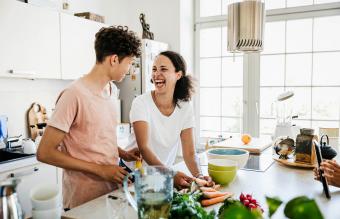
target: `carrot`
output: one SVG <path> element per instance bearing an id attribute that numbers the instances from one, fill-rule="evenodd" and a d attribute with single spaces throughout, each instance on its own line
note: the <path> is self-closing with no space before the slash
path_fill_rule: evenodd
<path id="1" fill-rule="evenodd" d="M 217 184 L 213 186 L 213 189 L 218 190 L 219 190 L 221 186 L 218 184 Z"/>
<path id="2" fill-rule="evenodd" d="M 206 186 L 211 187 L 215 185 L 216 184 L 212 181 L 208 182 L 207 182 Z"/>
<path id="3" fill-rule="evenodd" d="M 201 205 L 205 207 L 208 206 L 216 204 L 222 202 L 226 199 L 232 196 L 231 192 L 230 194 L 226 195 L 213 198 L 209 199 L 205 199 L 201 201 Z"/>
<path id="4" fill-rule="evenodd" d="M 197 183 L 198 186 L 205 186 L 209 183 L 207 181 L 202 179 L 196 178 L 194 178 L 196 183 Z"/>
<path id="5" fill-rule="evenodd" d="M 218 197 L 226 195 L 227 195 L 231 194 L 228 192 L 224 192 L 217 191 L 213 192 L 203 192 L 203 196 L 204 198 L 208 198 L 209 199 Z"/>
<path id="6" fill-rule="evenodd" d="M 209 187 L 203 187 L 203 186 L 199 188 L 202 192 L 215 192 L 218 190 L 213 189 L 215 188 Z"/>

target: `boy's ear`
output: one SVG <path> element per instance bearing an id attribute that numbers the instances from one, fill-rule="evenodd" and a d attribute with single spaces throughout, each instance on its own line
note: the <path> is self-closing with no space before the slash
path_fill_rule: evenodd
<path id="1" fill-rule="evenodd" d="M 110 64 L 112 65 L 120 63 L 119 62 L 118 56 L 115 54 L 113 55 L 111 55 L 110 58 Z"/>

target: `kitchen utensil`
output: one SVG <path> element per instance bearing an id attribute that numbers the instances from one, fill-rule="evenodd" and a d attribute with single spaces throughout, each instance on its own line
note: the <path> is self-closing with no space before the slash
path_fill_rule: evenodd
<path id="1" fill-rule="evenodd" d="M 47 120 L 48 120 L 46 110 L 47 109 L 40 104 L 38 103 L 33 103 L 28 111 L 27 117 L 28 123 L 28 127 L 30 135 L 30 138 L 34 140 L 37 136 L 40 128 L 41 129 L 43 130 L 43 127 L 46 126 Z"/>
<path id="2" fill-rule="evenodd" d="M 247 144 L 243 143 L 240 137 L 234 137 L 232 138 L 228 138 L 222 141 L 217 140 L 219 141 L 217 142 L 212 144 L 208 141 L 206 145 L 206 150 L 212 148 L 224 148 L 241 149 L 249 151 L 249 153 L 254 154 L 259 154 L 267 148 L 271 146 L 272 144 L 272 140 L 268 137 L 259 137 L 261 138 L 252 137 L 251 141 Z"/>
<path id="3" fill-rule="evenodd" d="M 33 140 L 29 138 L 24 139 L 22 140 L 22 144 L 23 150 L 25 154 L 35 154 L 37 150 L 37 148 L 35 142 L 31 141 Z"/>
<path id="4" fill-rule="evenodd" d="M 238 166 L 237 162 L 232 160 L 222 159 L 212 159 L 208 161 L 208 169 L 219 171 L 229 171 L 236 170 Z"/>
<path id="5" fill-rule="evenodd" d="M 136 170 L 125 177 L 123 183 L 123 187 L 125 195 L 127 199 L 131 205 L 138 213 L 138 219 L 149 219 L 168 218 L 173 195 L 173 178 L 174 174 L 172 170 L 162 166 L 148 166 L 143 168 Z M 135 178 L 134 187 L 136 200 L 133 198 L 128 190 L 128 178 L 132 176 L 132 174 Z"/>
<path id="6" fill-rule="evenodd" d="M 308 128 L 304 128 L 300 130 L 301 134 L 297 135 L 296 139 L 295 156 L 295 162 L 313 164 L 316 162 L 314 142 L 317 138 L 318 137 L 314 135 L 314 129 Z"/>
<path id="7" fill-rule="evenodd" d="M 321 183 L 322 183 L 324 192 L 327 198 L 330 199 L 331 197 L 328 185 L 327 178 L 323 175 L 324 173 L 325 172 L 321 169 L 320 168 L 323 158 L 321 152 L 320 146 L 316 140 L 314 140 L 315 150 L 317 159 L 318 167 L 319 174 Z"/>
<path id="8" fill-rule="evenodd" d="M 0 183 L 0 218 L 7 219 L 23 219 L 24 217 L 24 213 L 23 213 L 21 205 L 20 205 L 16 191 L 16 188 L 20 180 L 15 178 L 12 178 L 5 181 L 1 182 Z"/>
<path id="9" fill-rule="evenodd" d="M 285 159 L 281 159 L 277 157 L 273 157 L 274 160 L 286 166 L 295 167 L 299 168 L 312 169 L 316 167 L 316 165 L 314 164 L 302 163 L 296 162 L 295 163 L 294 158 Z"/>
<path id="10" fill-rule="evenodd" d="M 61 193 L 57 185 L 53 184 L 41 184 L 31 189 L 30 194 L 30 196 L 32 207 L 35 210 L 41 211 L 42 210 L 56 209 L 62 205 L 62 200 Z"/>
<path id="11" fill-rule="evenodd" d="M 236 161 L 238 164 L 238 168 L 243 168 L 246 164 L 248 160 L 249 156 L 249 152 L 246 150 L 241 149 L 221 148 L 212 148 L 214 149 L 209 149 L 207 152 L 208 162 L 213 159 L 224 159 Z"/>
<path id="12" fill-rule="evenodd" d="M 329 139 L 328 135 L 322 135 L 322 137 L 320 139 L 320 146 L 321 152 L 323 159 L 328 159 L 330 160 L 334 158 L 337 154 L 336 150 L 332 148 L 329 144 Z M 323 141 L 324 137 L 327 139 L 327 142 L 325 142 Z"/>
<path id="13" fill-rule="evenodd" d="M 297 138 L 296 137 L 299 133 L 300 127 L 299 127 L 294 124 L 292 124 L 292 119 L 296 118 L 299 116 L 297 115 L 292 116 L 293 110 L 293 101 L 292 97 L 294 96 L 294 92 L 292 91 L 287 91 L 283 93 L 282 93 L 277 97 L 277 101 L 275 102 L 276 108 L 276 125 L 274 133 L 272 139 L 276 139 L 281 136 L 287 136 L 293 139 Z"/>
<path id="14" fill-rule="evenodd" d="M 32 212 L 32 218 L 35 219 L 60 219 L 63 211 L 62 206 L 58 206 L 58 207 L 52 209 L 42 210 L 37 210 L 33 209 Z"/>
<path id="15" fill-rule="evenodd" d="M 208 169 L 209 176 L 211 177 L 213 181 L 219 184 L 224 185 L 231 183 L 235 178 L 237 169 L 234 170 L 226 171 L 225 170 L 221 171 L 216 170 Z"/>
<path id="16" fill-rule="evenodd" d="M 276 154 L 280 156 L 279 158 L 282 159 L 288 159 L 290 155 L 292 155 L 295 150 L 294 140 L 290 138 L 287 136 L 283 136 L 278 138 L 277 138 L 275 142 L 274 143 L 274 148 L 273 148 Z"/>

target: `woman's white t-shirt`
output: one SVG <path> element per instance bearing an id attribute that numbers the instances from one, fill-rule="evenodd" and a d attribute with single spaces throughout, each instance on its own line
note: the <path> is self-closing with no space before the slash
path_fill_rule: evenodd
<path id="1" fill-rule="evenodd" d="M 130 122 L 133 123 L 137 121 L 144 121 L 148 123 L 149 145 L 148 145 L 162 163 L 167 166 L 171 166 L 174 164 L 178 150 L 181 144 L 180 134 L 182 130 L 194 127 L 194 116 L 192 107 L 190 103 L 181 101 L 170 116 L 166 116 L 161 113 L 155 104 L 150 91 L 135 98 L 132 104 L 130 114 Z"/>

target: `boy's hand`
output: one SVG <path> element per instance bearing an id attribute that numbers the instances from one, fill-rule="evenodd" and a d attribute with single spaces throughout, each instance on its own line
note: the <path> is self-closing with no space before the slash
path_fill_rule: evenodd
<path id="1" fill-rule="evenodd" d="M 98 175 L 102 178 L 107 181 L 112 182 L 119 184 L 122 184 L 124 178 L 128 173 L 124 168 L 117 165 L 101 165 L 98 169 Z"/>
<path id="2" fill-rule="evenodd" d="M 121 152 L 120 157 L 124 160 L 129 162 L 130 161 L 134 161 L 139 160 L 141 159 L 141 155 L 139 150 L 138 147 L 132 149 L 127 151 L 123 150 L 122 149 L 122 154 Z"/>

